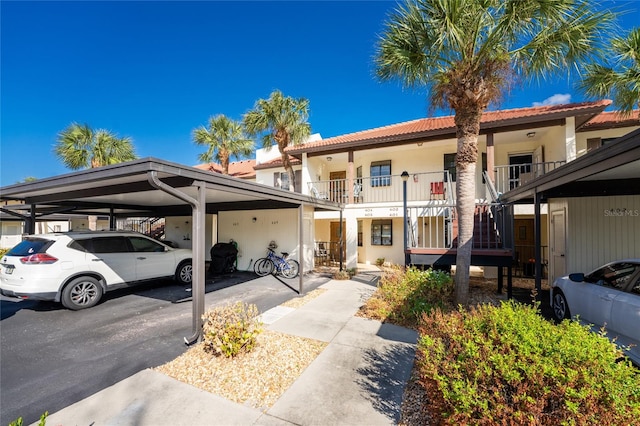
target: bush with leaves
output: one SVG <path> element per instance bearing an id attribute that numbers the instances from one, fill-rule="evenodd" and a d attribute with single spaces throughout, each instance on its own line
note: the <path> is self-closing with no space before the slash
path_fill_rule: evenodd
<path id="1" fill-rule="evenodd" d="M 437 307 L 442 307 L 451 303 L 454 289 L 453 282 L 450 275 L 444 272 L 432 270 L 421 270 L 412 267 L 407 269 L 396 267 L 387 270 L 381 279 L 377 291 L 367 301 L 362 309 L 366 316 L 372 318 L 408 327 L 416 328 L 422 313 L 428 312 Z"/>
<path id="2" fill-rule="evenodd" d="M 236 303 L 210 309 L 203 315 L 203 342 L 205 351 L 212 353 L 216 356 L 223 355 L 229 358 L 234 357 L 241 353 L 251 352 L 256 343 L 256 338 L 262 331 L 262 323 L 258 317 L 258 310 L 255 305 L 238 302 Z"/>
<path id="3" fill-rule="evenodd" d="M 10 249 L 2 248 L 0 248 L 0 258 L 6 254 Z"/>
<path id="4" fill-rule="evenodd" d="M 574 321 L 565 321 L 557 326 L 538 316 L 537 307 L 504 301 L 501 306 L 481 305 L 468 311 L 462 309 L 448 313 L 437 310 L 423 316 L 420 332 L 418 363 L 421 383 L 429 394 L 429 410 L 435 424 L 482 424 L 575 425 L 624 425 L 637 424 L 640 417 L 640 373 L 627 361 L 620 361 L 621 351 L 607 339 Z"/>

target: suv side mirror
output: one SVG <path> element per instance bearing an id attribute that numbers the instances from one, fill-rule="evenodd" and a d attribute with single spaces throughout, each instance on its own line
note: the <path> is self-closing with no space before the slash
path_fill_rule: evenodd
<path id="1" fill-rule="evenodd" d="M 571 281 L 578 282 L 583 282 L 585 277 L 584 278 L 584 273 L 571 273 L 573 274 L 569 274 L 569 278 Z"/>

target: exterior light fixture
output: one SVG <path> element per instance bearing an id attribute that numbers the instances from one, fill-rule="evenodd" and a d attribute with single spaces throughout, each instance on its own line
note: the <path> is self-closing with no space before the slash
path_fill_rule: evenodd
<path id="1" fill-rule="evenodd" d="M 332 161 L 332 157 L 331 156 L 327 156 L 329 157 L 326 157 L 327 161 L 331 162 Z"/>
<path id="2" fill-rule="evenodd" d="M 406 170 L 402 172 L 401 177 L 404 183 L 405 182 L 407 181 L 409 177 L 409 174 Z"/>
<path id="3" fill-rule="evenodd" d="M 535 137 L 536 133 L 537 132 L 529 132 L 525 135 L 529 138 L 531 138 Z"/>

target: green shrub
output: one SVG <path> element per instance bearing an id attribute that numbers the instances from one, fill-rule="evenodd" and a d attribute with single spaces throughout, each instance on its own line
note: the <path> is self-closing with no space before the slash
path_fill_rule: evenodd
<path id="1" fill-rule="evenodd" d="M 46 418 L 48 417 L 48 413 L 46 410 L 41 416 L 38 423 L 37 422 L 37 426 L 45 426 L 46 422 Z M 20 417 L 19 418 L 9 423 L 9 426 L 23 426 L 23 419 L 24 418 Z"/>
<path id="2" fill-rule="evenodd" d="M 640 374 L 628 361 L 620 362 L 621 352 L 603 336 L 599 336 L 575 321 L 566 321 L 557 326 L 543 319 L 538 315 L 536 306 L 523 305 L 510 301 L 499 306 L 481 305 L 468 311 L 462 309 L 448 313 L 437 310 L 423 316 L 418 347 L 418 361 L 421 383 L 428 392 L 430 411 L 434 417 L 434 423 L 458 424 L 603 425 L 625 425 L 636 424 L 640 418 Z"/>
<path id="3" fill-rule="evenodd" d="M 257 336 L 262 332 L 262 324 L 258 318 L 258 311 L 255 305 L 239 302 L 214 308 L 207 311 L 203 316 L 203 336 L 204 350 L 217 356 L 222 355 L 231 358 L 243 352 L 250 352 L 255 345 Z"/>
<path id="4" fill-rule="evenodd" d="M 385 262 L 385 258 L 377 258 L 375 264 L 380 267 L 383 266 L 384 262 Z"/>
<path id="5" fill-rule="evenodd" d="M 10 249 L 2 248 L 0 248 L 0 258 L 6 254 Z"/>
<path id="6" fill-rule="evenodd" d="M 364 313 L 369 317 L 408 327 L 416 328 L 423 312 L 428 312 L 437 307 L 442 307 L 450 303 L 453 293 L 453 282 L 449 274 L 431 269 L 424 271 L 414 268 L 406 269 L 397 267 L 387 270 L 381 279 L 377 290 L 372 297 L 368 299 L 363 308 Z"/>

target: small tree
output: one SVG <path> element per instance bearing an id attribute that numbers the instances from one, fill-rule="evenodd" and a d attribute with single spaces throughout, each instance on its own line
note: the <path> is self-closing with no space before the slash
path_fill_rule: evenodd
<path id="1" fill-rule="evenodd" d="M 259 99 L 252 110 L 246 113 L 242 119 L 246 130 L 250 135 L 255 136 L 262 134 L 262 147 L 268 150 L 275 144 L 277 144 L 281 157 L 283 165 L 288 175 L 290 184 L 290 190 L 294 191 L 297 184 L 295 180 L 295 174 L 288 155 L 284 152 L 288 146 L 301 144 L 311 134 L 311 128 L 308 122 L 309 108 L 309 101 L 304 98 L 295 99 L 290 97 L 286 97 L 278 90 L 274 90 L 268 99 Z"/>
<path id="2" fill-rule="evenodd" d="M 246 137 L 241 123 L 233 120 L 221 114 L 209 118 L 209 127 L 202 126 L 193 130 L 193 140 L 198 145 L 207 147 L 207 151 L 199 155 L 199 160 L 203 162 L 208 163 L 214 159 L 218 161 L 222 168 L 222 173 L 226 175 L 228 174 L 229 163 L 232 156 L 239 157 L 243 155 L 250 155 L 253 150 L 254 145 L 252 140 Z"/>

